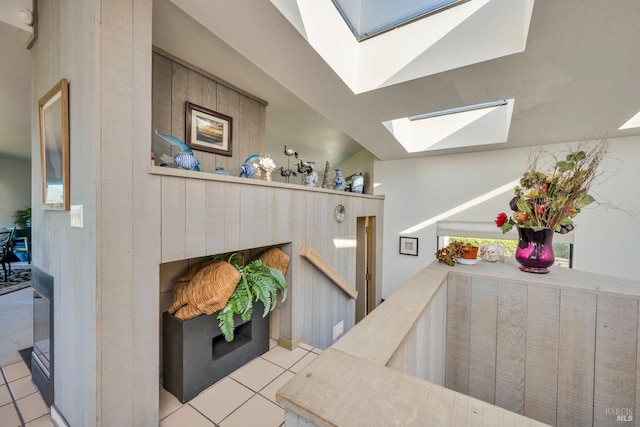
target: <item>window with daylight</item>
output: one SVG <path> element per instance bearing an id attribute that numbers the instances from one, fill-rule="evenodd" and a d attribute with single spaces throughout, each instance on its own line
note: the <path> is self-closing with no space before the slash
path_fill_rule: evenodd
<path id="1" fill-rule="evenodd" d="M 406 24 L 452 7 L 470 0 L 397 0 L 392 2 L 387 0 L 332 0 L 334 4 L 357 39 L 361 41 Z"/>
<path id="2" fill-rule="evenodd" d="M 438 221 L 436 229 L 437 237 L 436 250 L 446 247 L 453 241 L 460 241 L 477 246 L 484 244 L 500 244 L 504 246 L 504 258 L 514 258 L 518 240 L 517 232 L 513 231 L 504 234 L 492 223 L 465 221 Z M 555 234 L 553 246 L 554 254 L 556 259 L 554 265 L 571 268 L 573 268 L 574 260 L 574 245 L 575 231 L 567 234 Z"/>

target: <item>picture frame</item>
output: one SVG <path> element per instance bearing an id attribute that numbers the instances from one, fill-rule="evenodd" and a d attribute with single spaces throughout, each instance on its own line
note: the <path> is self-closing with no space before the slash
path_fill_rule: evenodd
<path id="1" fill-rule="evenodd" d="M 418 256 L 418 238 L 412 237 L 406 237 L 400 236 L 399 245 L 399 253 L 405 255 Z"/>
<path id="2" fill-rule="evenodd" d="M 232 156 L 232 117 L 208 109 L 191 103 L 186 101 L 186 140 L 187 146 L 194 150 L 204 151 L 226 156 Z"/>
<path id="3" fill-rule="evenodd" d="M 44 209 L 53 210 L 70 210 L 69 155 L 69 85 L 68 80 L 63 78 L 43 96 L 38 100 L 39 111 L 41 168 L 42 190 L 42 203 Z"/>

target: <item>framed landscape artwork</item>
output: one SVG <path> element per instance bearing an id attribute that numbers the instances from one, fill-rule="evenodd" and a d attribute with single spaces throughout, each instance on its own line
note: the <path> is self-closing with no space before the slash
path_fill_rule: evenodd
<path id="1" fill-rule="evenodd" d="M 187 101 L 186 106 L 186 142 L 190 149 L 204 151 L 227 156 L 232 156 L 232 118 L 225 115 L 191 103 Z"/>
<path id="2" fill-rule="evenodd" d="M 40 151 L 41 155 L 42 199 L 43 209 L 60 210 L 70 210 L 69 185 L 69 108 L 68 79 L 62 79 L 39 100 Z"/>

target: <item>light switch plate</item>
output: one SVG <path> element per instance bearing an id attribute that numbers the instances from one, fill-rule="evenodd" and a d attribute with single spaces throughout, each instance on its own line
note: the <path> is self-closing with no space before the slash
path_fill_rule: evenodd
<path id="1" fill-rule="evenodd" d="M 83 205 L 70 205 L 70 223 L 71 227 L 76 228 L 83 228 Z"/>

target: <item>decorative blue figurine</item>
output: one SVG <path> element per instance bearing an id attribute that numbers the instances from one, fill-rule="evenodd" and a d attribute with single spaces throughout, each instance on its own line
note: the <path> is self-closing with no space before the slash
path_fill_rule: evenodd
<path id="1" fill-rule="evenodd" d="M 198 171 L 200 171 L 198 159 L 193 155 L 193 151 L 183 142 L 177 138 L 167 134 L 163 134 L 155 130 L 155 134 L 175 147 L 182 152 L 176 154 L 174 161 L 177 166 L 183 169 Z"/>
<path id="2" fill-rule="evenodd" d="M 249 162 L 254 159 L 260 158 L 262 156 L 259 154 L 252 154 L 252 155 L 248 157 L 240 168 L 240 172 L 239 176 L 242 177 L 251 178 L 255 173 L 255 168 L 253 164 Z"/>

